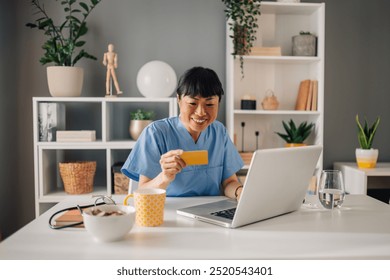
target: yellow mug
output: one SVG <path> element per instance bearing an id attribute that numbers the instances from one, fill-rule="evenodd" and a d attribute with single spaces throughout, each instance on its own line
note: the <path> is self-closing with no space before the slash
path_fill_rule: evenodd
<path id="1" fill-rule="evenodd" d="M 124 205 L 128 205 L 128 199 L 132 197 L 134 198 L 134 204 L 136 211 L 136 224 L 140 226 L 152 227 L 162 225 L 164 218 L 164 208 L 166 195 L 166 191 L 162 189 L 148 188 L 144 188 L 135 190 L 133 194 L 128 194 L 125 198 L 123 202 Z"/>

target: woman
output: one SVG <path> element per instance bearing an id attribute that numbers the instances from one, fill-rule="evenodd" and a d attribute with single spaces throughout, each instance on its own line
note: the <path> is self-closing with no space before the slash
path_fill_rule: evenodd
<path id="1" fill-rule="evenodd" d="M 135 146 L 121 170 L 128 177 L 139 182 L 139 188 L 149 187 L 166 189 L 168 196 L 192 196 L 221 195 L 221 191 L 227 197 L 239 199 L 242 190 L 242 186 L 235 173 L 243 166 L 243 162 L 236 149 L 231 141 L 223 124 L 216 120 L 221 99 L 224 92 L 220 81 L 216 73 L 210 69 L 199 67 L 195 67 L 190 69 L 180 78 L 176 92 L 180 112 L 179 116 L 156 121 L 144 129 Z M 208 164 L 188 166 L 180 157 L 183 151 L 208 150 Z"/>

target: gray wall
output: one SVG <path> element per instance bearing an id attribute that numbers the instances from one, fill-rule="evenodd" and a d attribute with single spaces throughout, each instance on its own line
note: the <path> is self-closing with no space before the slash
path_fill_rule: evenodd
<path id="1" fill-rule="evenodd" d="M 99 61 L 84 61 L 80 64 L 86 71 L 83 96 L 104 96 L 105 69 L 101 64 L 101 57 L 106 50 L 108 43 L 114 43 L 119 56 L 118 78 L 126 96 L 140 96 L 136 86 L 136 74 L 140 67 L 149 60 L 159 59 L 168 62 L 179 75 L 192 66 L 199 65 L 213 68 L 225 84 L 225 24 L 222 1 L 216 0 L 104 0 L 96 9 L 88 20 L 87 50 L 98 57 Z M 383 0 L 328 0 L 303 2 L 326 2 L 326 8 L 325 113 L 324 168 L 331 168 L 334 161 L 354 161 L 354 151 L 357 146 L 355 114 L 365 115 L 371 120 L 379 114 L 383 119 L 373 145 L 380 149 L 380 161 L 390 161 L 390 146 L 386 145 L 390 137 L 390 132 L 387 128 L 390 118 L 388 107 L 390 87 L 387 82 L 390 64 L 389 50 L 390 40 L 390 19 L 388 15 L 390 2 Z M 32 19 L 29 1 L 23 0 L 10 1 L 0 0 L 0 50 L 3 55 L 0 67 L 0 131 L 0 230 L 7 236 L 34 218 L 34 187 L 32 131 L 32 96 L 49 96 L 46 83 L 45 69 L 38 61 L 42 53 L 43 36 L 38 31 L 26 28 L 24 24 Z M 225 122 L 225 104 L 223 100 L 219 120 Z M 46 1 L 50 10 L 55 11 L 56 1 Z"/>
<path id="2" fill-rule="evenodd" d="M 17 132 L 18 123 L 17 100 L 17 64 L 18 54 L 15 49 L 17 41 L 17 37 L 16 32 L 10 32 L 9 27 L 16 25 L 15 17 L 16 11 L 16 5 L 13 1 L 0 0 L 0 53 L 4 55 L 1 59 L 0 70 L 0 235 L 6 236 L 28 221 L 32 217 L 22 217 L 20 212 L 16 211 L 16 204 L 12 202 L 13 198 L 19 196 L 21 188 L 18 185 L 17 159 L 19 150 L 16 142 L 18 137 Z M 30 195 L 30 201 L 33 197 Z M 25 126 L 27 130 L 29 126 Z"/>
<path id="3" fill-rule="evenodd" d="M 390 70 L 390 17 L 385 14 L 390 10 L 390 2 L 383 0 L 362 1 L 350 0 L 327 0 L 326 5 L 326 21 L 325 72 L 325 120 L 324 143 L 324 167 L 331 168 L 334 161 L 354 161 L 354 151 L 358 145 L 355 115 L 359 114 L 362 119 L 365 115 L 371 123 L 379 115 L 382 119 L 373 145 L 379 149 L 379 161 L 390 161 L 390 147 L 388 143 L 390 139 L 390 132 L 389 128 L 390 119 L 389 102 L 390 84 L 388 83 Z"/>

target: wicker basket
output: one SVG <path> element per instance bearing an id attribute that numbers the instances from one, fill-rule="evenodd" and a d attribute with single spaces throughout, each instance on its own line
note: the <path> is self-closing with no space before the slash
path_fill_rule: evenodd
<path id="1" fill-rule="evenodd" d="M 63 180 L 65 192 L 69 194 L 82 194 L 89 193 L 93 191 L 93 187 L 94 177 L 96 169 L 96 161 L 86 161 L 84 162 L 77 162 L 59 163 L 59 169 L 62 180 Z"/>

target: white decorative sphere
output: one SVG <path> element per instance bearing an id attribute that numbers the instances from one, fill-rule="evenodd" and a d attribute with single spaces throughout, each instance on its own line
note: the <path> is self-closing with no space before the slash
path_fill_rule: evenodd
<path id="1" fill-rule="evenodd" d="M 168 64 L 162 61 L 154 60 L 156 61 L 151 61 L 142 66 L 138 72 L 137 77 L 137 86 L 142 95 L 146 97 L 167 97 L 171 96 L 174 91 L 176 87 L 177 81 L 177 77 L 175 72 L 173 68 Z"/>

